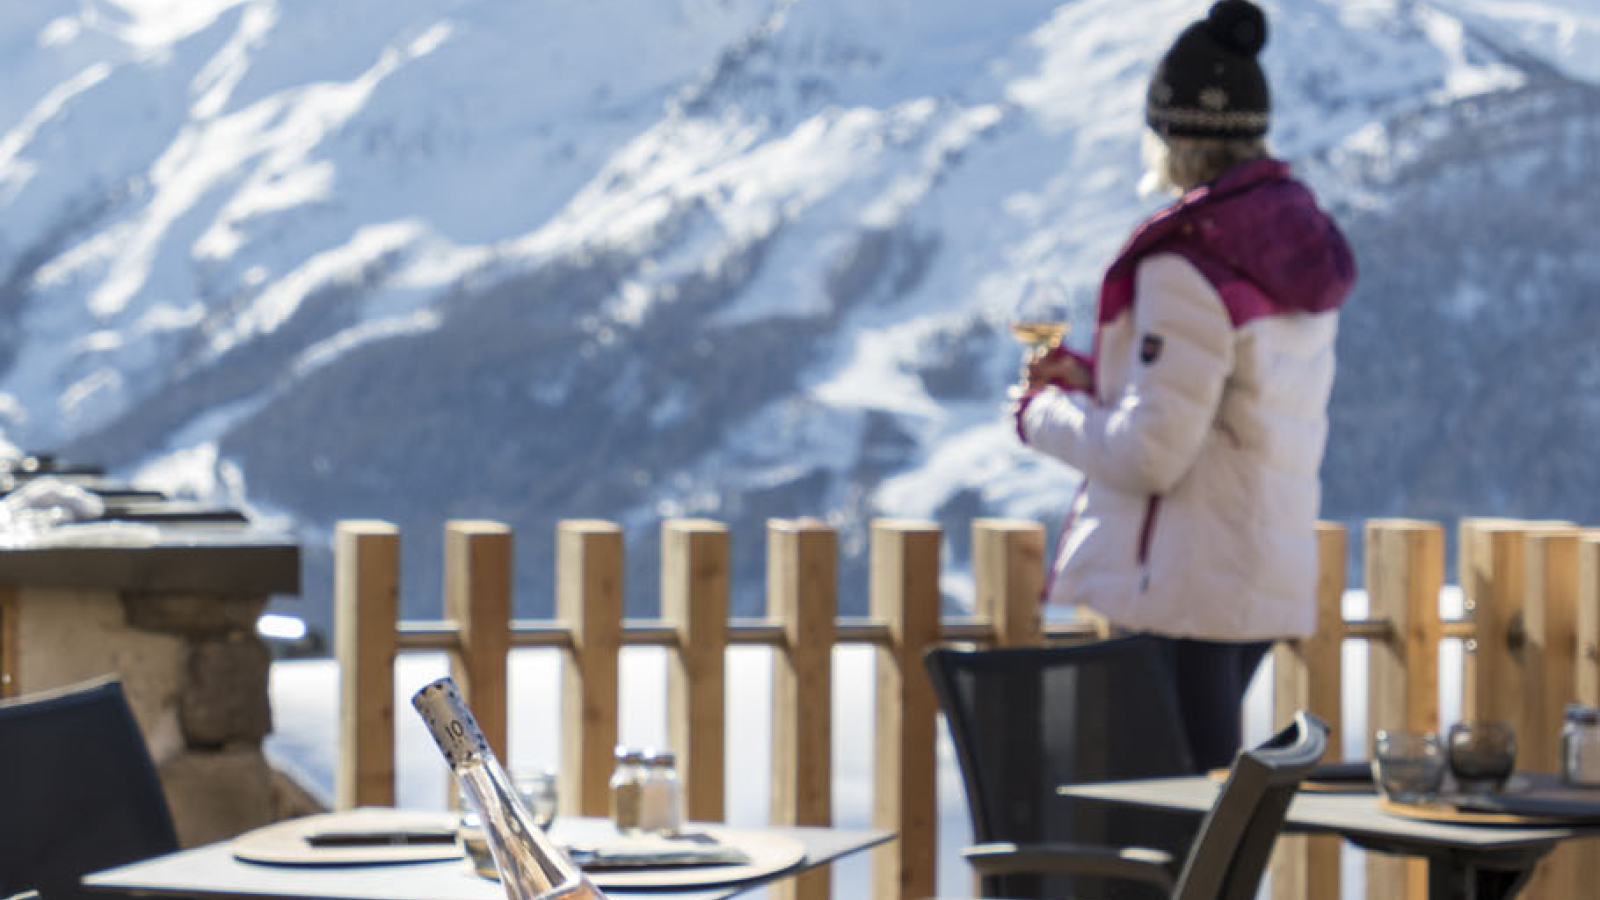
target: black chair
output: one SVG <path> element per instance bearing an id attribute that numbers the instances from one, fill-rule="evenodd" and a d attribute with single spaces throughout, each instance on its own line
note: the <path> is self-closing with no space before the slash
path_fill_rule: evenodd
<path id="1" fill-rule="evenodd" d="M 1198 815 L 1120 807 L 1057 796 L 1058 785 L 1195 773 L 1171 684 L 1167 659 L 1159 643 L 1143 635 L 1070 646 L 984 650 L 937 647 L 924 659 L 949 728 L 965 784 L 975 845 L 965 850 L 984 896 L 1016 898 L 1165 898 L 1175 884 L 1183 857 L 1200 821 Z"/>
<path id="2" fill-rule="evenodd" d="M 0 701 L 0 866 L 0 897 L 33 889 L 49 900 L 77 900 L 90 897 L 78 881 L 86 873 L 174 851 L 179 848 L 170 813 L 152 760 L 117 679 L 108 677 L 54 691 Z"/>
<path id="3" fill-rule="evenodd" d="M 1291 724 L 1265 743 L 1238 756 L 1210 811 L 1206 815 L 1170 894 L 1170 900 L 1254 900 L 1277 836 L 1281 832 L 1289 805 L 1300 784 L 1325 753 L 1328 731 L 1326 724 L 1303 711 L 1296 714 Z M 1153 880 L 1163 878 L 1169 872 L 1168 861 L 1134 847 L 1125 848 L 1116 864 L 1119 876 L 1139 878 L 1138 870 L 1145 870 Z M 1051 858 L 1040 858 L 1034 862 L 1071 867 L 1075 863 L 1070 851 Z M 1082 863 L 1097 871 L 1105 868 L 1104 856 L 1095 852 L 1083 858 Z"/>
<path id="4" fill-rule="evenodd" d="M 1302 780 L 1319 761 L 1326 749 L 1328 729 L 1324 723 L 1304 711 L 1296 713 L 1292 723 L 1258 748 L 1239 754 L 1191 849 L 1173 894 L 1173 900 L 1254 900 L 1264 870 L 1285 819 L 1287 809 Z"/>

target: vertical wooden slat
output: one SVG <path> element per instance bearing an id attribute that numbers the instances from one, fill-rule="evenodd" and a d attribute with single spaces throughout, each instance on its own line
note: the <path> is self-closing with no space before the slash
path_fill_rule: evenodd
<path id="1" fill-rule="evenodd" d="M 19 593 L 15 585 L 0 585 L 0 698 L 15 697 L 18 692 L 19 665 L 18 660 L 20 645 L 18 638 L 19 626 Z"/>
<path id="2" fill-rule="evenodd" d="M 1546 734 L 1542 719 L 1545 672 L 1542 599 L 1529 595 L 1530 536 L 1571 527 L 1570 523 L 1483 518 L 1463 520 L 1460 527 L 1460 569 L 1465 602 L 1475 625 L 1463 681 L 1463 719 L 1509 721 L 1517 736 L 1519 765 L 1547 758 L 1554 735 Z M 1552 892 L 1549 869 L 1540 866 L 1523 891 L 1530 898 L 1545 898 Z"/>
<path id="3" fill-rule="evenodd" d="M 726 654 L 730 597 L 730 547 L 727 526 L 709 520 L 670 520 L 663 523 L 661 538 L 661 614 L 677 633 L 677 647 L 669 654 L 668 691 L 668 735 L 683 779 L 685 814 L 692 821 L 722 821 L 724 817 L 724 726 Z"/>
<path id="4" fill-rule="evenodd" d="M 1402 728 L 1417 731 L 1439 730 L 1439 644 L 1443 630 L 1438 609 L 1444 564 L 1442 527 L 1436 523 L 1401 519 L 1378 519 L 1367 522 L 1364 543 L 1365 578 L 1372 616 L 1387 618 L 1393 626 L 1387 639 L 1369 642 L 1368 723 L 1370 730 Z M 1421 900 L 1427 893 L 1426 863 L 1373 854 L 1368 857 L 1367 896 Z"/>
<path id="5" fill-rule="evenodd" d="M 880 519 L 872 524 L 870 604 L 873 617 L 888 623 L 889 641 L 877 651 L 874 826 L 895 832 L 899 838 L 874 852 L 872 896 L 884 900 L 910 900 L 929 896 L 934 892 L 937 833 L 935 793 L 935 748 L 936 700 L 922 663 L 922 653 L 939 639 L 941 598 L 939 582 L 941 532 L 935 523 Z"/>
<path id="6" fill-rule="evenodd" d="M 1493 518 L 1471 517 L 1458 522 L 1457 579 L 1462 593 L 1464 617 L 1474 623 L 1474 636 L 1465 642 L 1464 665 L 1462 676 L 1462 716 L 1477 717 L 1480 681 L 1487 673 L 1486 664 L 1492 666 L 1496 659 L 1492 656 L 1485 662 L 1480 651 L 1484 632 L 1478 611 L 1489 604 L 1493 569 L 1487 536 L 1487 528 L 1510 524 L 1510 520 Z"/>
<path id="7" fill-rule="evenodd" d="M 1041 593 L 1044 581 L 1045 528 L 1036 522 L 996 519 L 977 519 L 972 523 L 973 557 L 976 614 L 992 621 L 996 646 L 1032 646 L 1042 642 L 1041 611 Z"/>
<path id="8" fill-rule="evenodd" d="M 1559 736 L 1567 704 L 1575 699 L 1576 690 L 1578 561 L 1579 533 L 1576 528 L 1552 528 L 1527 535 L 1525 627 L 1528 665 L 1540 667 L 1538 682 L 1527 699 L 1534 724 L 1526 752 L 1519 748 L 1519 769 L 1560 772 Z M 1595 869 L 1585 857 L 1593 857 L 1596 841 L 1581 844 L 1569 842 L 1555 848 L 1539 866 L 1525 890 L 1529 897 L 1580 897 L 1592 888 Z"/>
<path id="9" fill-rule="evenodd" d="M 1577 646 L 1575 664 L 1575 696 L 1578 701 L 1590 705 L 1600 705 L 1600 532 L 1585 531 L 1580 539 L 1578 551 L 1579 561 L 1575 626 Z"/>
<path id="10" fill-rule="evenodd" d="M 335 807 L 342 810 L 363 806 L 393 806 L 395 799 L 394 667 L 397 648 L 397 625 L 399 610 L 399 532 L 392 523 L 368 520 L 350 520 L 337 523 L 335 542 L 335 649 L 340 681 L 339 763 L 336 775 Z"/>
<path id="11" fill-rule="evenodd" d="M 561 777 L 559 796 L 572 799 L 573 809 L 578 815 L 601 816 L 609 814 L 609 781 L 618 731 L 618 666 L 623 615 L 623 542 L 619 525 L 601 520 L 568 520 L 558 524 L 557 544 L 556 589 L 558 615 L 571 634 L 572 644 L 563 668 Z"/>
<path id="12" fill-rule="evenodd" d="M 510 528 L 503 523 L 474 520 L 452 520 L 445 525 L 443 600 L 445 617 L 455 621 L 459 630 L 458 649 L 450 655 L 450 670 L 496 755 L 508 761 L 507 732 L 508 708 L 507 673 L 512 607 L 512 537 Z"/>
<path id="13" fill-rule="evenodd" d="M 828 826 L 832 824 L 832 653 L 835 642 L 837 599 L 837 536 L 833 529 L 813 520 L 770 520 L 768 526 L 766 585 L 769 617 L 782 624 L 782 638 L 774 653 L 770 814 L 774 825 Z M 767 889 L 776 900 L 825 900 L 831 893 L 830 871 L 825 867 L 783 880 Z"/>
<path id="14" fill-rule="evenodd" d="M 1525 664 L 1538 669 L 1536 681 L 1525 701 L 1531 717 L 1529 741 L 1519 743 L 1519 768 L 1559 773 L 1559 736 L 1567 704 L 1575 700 L 1576 652 L 1576 614 L 1578 578 L 1578 530 L 1553 528 L 1528 534 L 1527 540 L 1525 620 Z"/>
<path id="15" fill-rule="evenodd" d="M 1315 631 L 1310 637 L 1276 644 L 1273 651 L 1274 692 L 1274 724 L 1285 723 L 1300 709 L 1307 709 L 1328 724 L 1330 731 L 1326 760 L 1331 761 L 1341 758 L 1342 730 L 1342 647 L 1345 628 L 1342 608 L 1346 577 L 1347 537 L 1345 528 L 1337 523 L 1319 522 L 1316 529 L 1319 568 L 1316 589 L 1317 617 Z M 1270 878 L 1274 900 L 1337 900 L 1340 896 L 1340 861 L 1342 842 L 1337 836 L 1282 836 L 1275 851 Z"/>
<path id="16" fill-rule="evenodd" d="M 1471 517 L 1460 522 L 1458 562 L 1465 605 L 1475 624 L 1475 638 L 1468 643 L 1467 668 L 1463 678 L 1463 718 L 1510 721 L 1521 739 L 1533 740 L 1523 747 L 1543 747 L 1544 736 L 1530 734 L 1539 725 L 1529 699 L 1537 696 L 1544 671 L 1538 648 L 1527 643 L 1529 614 L 1525 609 L 1527 590 L 1527 538 L 1531 534 L 1571 528 L 1571 523 Z"/>
<path id="17" fill-rule="evenodd" d="M 1521 628 L 1522 595 L 1525 584 L 1525 534 L 1516 522 L 1500 519 L 1467 519 L 1460 522 L 1459 561 L 1466 613 L 1473 619 L 1475 638 L 1469 641 L 1463 695 L 1463 719 L 1501 719 L 1517 723 L 1525 685 L 1520 663 L 1512 654 L 1510 635 Z"/>
<path id="18" fill-rule="evenodd" d="M 1574 673 L 1573 696 L 1576 701 L 1590 705 L 1600 705 L 1600 531 L 1584 530 L 1579 533 L 1577 545 L 1576 583 L 1574 593 Z M 1568 852 L 1573 861 L 1567 896 L 1575 897 L 1582 896 L 1600 882 L 1600 839 L 1588 839 L 1577 843 Z"/>

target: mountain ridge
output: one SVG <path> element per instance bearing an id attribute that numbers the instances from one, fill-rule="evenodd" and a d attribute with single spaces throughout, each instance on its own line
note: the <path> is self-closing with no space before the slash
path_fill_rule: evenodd
<path id="1" fill-rule="evenodd" d="M 841 531 L 841 606 L 864 609 L 867 526 L 876 515 L 930 518 L 946 526 L 949 604 L 966 603 L 966 523 L 980 514 L 1056 520 L 1078 476 L 1017 446 L 1000 408 L 1018 356 L 1005 322 L 1023 312 L 1064 313 L 1087 342 L 1100 267 L 1156 200 L 1137 198 L 1139 111 L 1150 64 L 1205 3 L 1030 0 L 993 11 L 954 3 L 691 0 L 645 6 L 620 0 L 552 11 L 469 0 L 448 3 L 284 0 L 117 0 L 64 17 L 31 0 L 0 16 L 31 100 L 0 101 L 0 273 L 0 427 L 12 442 L 55 446 L 139 480 L 242 505 L 301 536 L 307 554 L 305 615 L 326 623 L 332 524 L 340 518 L 390 518 L 404 528 L 407 615 L 436 613 L 440 528 L 447 517 L 500 518 L 517 528 L 519 616 L 548 609 L 555 521 L 610 517 L 628 528 L 630 611 L 653 608 L 656 521 L 673 514 L 725 519 L 735 531 L 735 606 L 759 611 L 765 519 L 815 514 Z M 1585 441 L 1600 428 L 1577 328 L 1593 278 L 1576 217 L 1597 198 L 1580 165 L 1593 143 L 1600 22 L 1574 0 L 1507 8 L 1481 0 L 1430 3 L 1275 0 L 1265 60 L 1276 94 L 1275 141 L 1347 226 L 1364 272 L 1341 333 L 1324 506 L 1328 516 L 1504 514 L 1600 518 L 1581 498 L 1589 477 L 1569 461 L 1531 479 L 1529 457 L 1559 437 L 1503 384 L 1490 393 L 1507 432 L 1541 437 L 1475 445 L 1448 464 L 1428 444 L 1439 427 L 1471 433 L 1469 385 L 1529 358 L 1568 358 L 1573 383 L 1530 375 Z M 1522 291 L 1513 281 L 1455 276 L 1495 257 L 1537 272 L 1550 326 L 1522 333 L 1470 288 Z M 1515 234 L 1468 224 L 1516 219 Z"/>

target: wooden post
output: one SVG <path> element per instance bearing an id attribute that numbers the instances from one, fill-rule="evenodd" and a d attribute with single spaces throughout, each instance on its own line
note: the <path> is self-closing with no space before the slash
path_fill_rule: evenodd
<path id="1" fill-rule="evenodd" d="M 1519 732 L 1519 767 L 1555 773 L 1560 771 L 1559 738 L 1566 706 L 1576 698 L 1578 547 L 1578 530 L 1554 528 L 1530 533 L 1527 538 L 1525 622 L 1525 658 L 1530 666 L 1538 666 L 1537 684 L 1524 701 L 1533 721 L 1527 743 Z"/>
<path id="2" fill-rule="evenodd" d="M 776 825 L 828 826 L 832 824 L 831 788 L 832 784 L 832 654 L 835 642 L 837 601 L 837 539 L 835 531 L 814 520 L 769 520 L 766 579 L 768 616 L 782 624 L 782 638 L 774 652 L 770 808 L 771 822 Z M 830 869 L 823 866 L 767 888 L 774 900 L 825 900 L 831 893 Z"/>
<path id="3" fill-rule="evenodd" d="M 456 520 L 446 523 L 444 541 L 443 605 L 445 618 L 455 621 L 459 636 L 458 646 L 450 655 L 450 671 L 497 757 L 509 761 L 507 742 L 508 701 L 507 673 L 512 607 L 512 536 L 508 525 L 492 521 Z"/>
<path id="4" fill-rule="evenodd" d="M 572 800 L 572 811 L 579 815 L 600 816 L 609 815 L 609 783 L 618 731 L 618 664 L 623 616 L 623 547 L 621 529 L 614 523 L 596 520 L 567 520 L 558 524 L 556 574 L 557 614 L 571 634 L 572 644 L 563 668 L 561 772 L 559 794 Z"/>
<path id="5" fill-rule="evenodd" d="M 1534 733 L 1539 729 L 1538 716 L 1529 700 L 1541 695 L 1544 670 L 1541 648 L 1529 642 L 1530 627 L 1542 624 L 1541 610 L 1527 611 L 1527 575 L 1528 535 L 1571 527 L 1570 523 L 1540 522 L 1475 517 L 1460 522 L 1458 562 L 1466 611 L 1475 623 L 1475 638 L 1468 642 L 1467 669 L 1463 678 L 1463 719 L 1499 719 L 1513 724 L 1519 741 L 1519 753 L 1530 752 L 1543 759 L 1546 736 Z"/>
<path id="6" fill-rule="evenodd" d="M 1306 708 L 1330 726 L 1326 761 L 1339 760 L 1342 737 L 1342 648 L 1345 632 L 1342 607 L 1346 578 L 1347 539 L 1345 527 L 1336 523 L 1317 522 L 1318 569 L 1316 589 L 1317 619 L 1314 633 L 1310 637 L 1276 644 L 1273 651 L 1274 692 L 1274 724 L 1287 723 L 1295 711 Z M 1273 860 L 1271 880 L 1273 900 L 1338 900 L 1340 893 L 1340 861 L 1342 841 L 1335 836 L 1285 836 L 1280 838 Z"/>
<path id="7" fill-rule="evenodd" d="M 1527 732 L 1518 729 L 1518 768 L 1556 773 L 1560 771 L 1560 734 L 1567 704 L 1576 699 L 1579 529 L 1555 526 L 1529 532 L 1526 539 L 1526 578 L 1524 662 L 1530 669 L 1529 694 L 1525 697 Z M 1525 889 L 1530 898 L 1578 897 L 1592 892 L 1599 869 L 1594 863 L 1596 840 L 1562 843 L 1540 864 Z"/>
<path id="8" fill-rule="evenodd" d="M 877 651 L 874 826 L 895 832 L 899 838 L 874 852 L 872 896 L 886 900 L 911 900 L 930 896 L 935 891 L 935 848 L 937 844 L 935 753 L 937 702 L 922 662 L 922 653 L 939 639 L 941 615 L 940 568 L 941 533 L 936 523 L 882 520 L 872 523 L 870 605 L 873 617 L 889 624 L 889 641 Z"/>
<path id="9" fill-rule="evenodd" d="M 1586 530 L 1579 533 L 1576 549 L 1576 583 L 1574 593 L 1574 673 L 1573 696 L 1576 701 L 1590 705 L 1600 705 L 1600 531 Z M 1573 860 L 1570 878 L 1563 886 L 1567 896 L 1582 896 L 1600 882 L 1600 839 L 1586 839 L 1565 852 Z"/>
<path id="10" fill-rule="evenodd" d="M 1575 630 L 1577 645 L 1575 664 L 1575 696 L 1578 701 L 1590 705 L 1600 705 L 1600 532 L 1586 530 L 1580 539 L 1578 552 L 1579 560 Z"/>
<path id="11" fill-rule="evenodd" d="M 1466 607 L 1475 624 L 1475 638 L 1468 642 L 1467 666 L 1463 678 L 1463 720 L 1505 720 L 1516 730 L 1518 767 L 1539 767 L 1549 757 L 1554 737 L 1543 722 L 1547 668 L 1545 656 L 1545 612 L 1543 592 L 1531 593 L 1535 536 L 1572 528 L 1570 523 L 1487 518 L 1463 519 L 1460 526 L 1459 566 Z M 1550 879 L 1571 877 L 1553 870 L 1546 860 L 1523 890 L 1529 898 L 1545 898 L 1557 889 Z"/>
<path id="12" fill-rule="evenodd" d="M 669 652 L 668 693 L 668 735 L 682 773 L 686 816 L 693 821 L 722 821 L 724 817 L 724 767 L 725 677 L 730 597 L 730 547 L 727 526 L 708 520 L 670 520 L 663 523 L 661 537 L 661 613 L 677 634 L 677 647 Z"/>
<path id="13" fill-rule="evenodd" d="M 1364 547 L 1365 577 L 1372 617 L 1387 618 L 1393 625 L 1386 639 L 1369 642 L 1368 726 L 1374 733 L 1379 729 L 1439 731 L 1439 645 L 1442 635 L 1439 607 L 1444 565 L 1442 526 L 1432 522 L 1396 519 L 1380 519 L 1367 522 Z M 1369 854 L 1367 896 L 1422 899 L 1427 893 L 1427 871 L 1425 862 Z"/>
<path id="14" fill-rule="evenodd" d="M 1463 677 L 1462 718 L 1513 718 L 1523 688 L 1506 640 L 1513 618 L 1520 618 L 1520 595 L 1524 580 L 1524 542 L 1522 534 L 1509 519 L 1462 519 L 1459 528 L 1458 569 L 1466 616 L 1474 621 L 1475 636 L 1467 642 L 1466 669 Z M 1512 683 L 1497 686 L 1503 680 Z"/>
<path id="15" fill-rule="evenodd" d="M 1042 642 L 1041 606 L 1044 577 L 1045 528 L 1035 522 L 995 519 L 977 519 L 972 523 L 973 561 L 976 613 L 989 619 L 993 624 L 996 646 L 1034 646 Z"/>
<path id="16" fill-rule="evenodd" d="M 342 810 L 363 806 L 393 806 L 395 799 L 394 664 L 397 651 L 397 627 L 399 607 L 399 536 L 397 527 L 387 522 L 348 520 L 337 524 L 335 540 L 335 651 L 340 681 L 339 758 L 335 789 L 335 808 Z"/>
<path id="17" fill-rule="evenodd" d="M 18 654 L 20 649 L 19 632 L 18 589 L 13 585 L 0 585 L 0 699 L 16 696 L 19 670 Z"/>

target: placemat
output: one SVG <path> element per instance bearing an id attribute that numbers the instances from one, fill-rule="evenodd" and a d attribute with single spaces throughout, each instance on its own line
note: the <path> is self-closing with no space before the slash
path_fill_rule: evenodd
<path id="1" fill-rule="evenodd" d="M 1563 824 L 1552 820 L 1498 812 L 1484 812 L 1459 808 L 1445 801 L 1419 802 L 1402 802 L 1379 796 L 1378 803 L 1380 810 L 1400 817 L 1438 823 L 1468 825 L 1520 825 L 1525 826 Z"/>
<path id="2" fill-rule="evenodd" d="M 234 856 L 242 861 L 282 865 L 338 865 L 404 863 L 444 860 L 462 856 L 456 841 L 457 815 L 450 813 L 400 810 L 388 808 L 363 808 L 291 819 L 256 829 L 234 838 L 231 848 Z"/>
<path id="3" fill-rule="evenodd" d="M 701 865 L 675 864 L 663 867 L 603 868 L 586 868 L 585 873 L 600 890 L 683 889 L 731 884 L 775 875 L 798 865 L 805 859 L 804 846 L 796 839 L 781 835 L 720 827 L 706 827 L 695 832 L 742 851 L 748 862 Z M 474 867 L 480 876 L 497 880 L 497 874 L 491 867 Z"/>
<path id="4" fill-rule="evenodd" d="M 1600 804 L 1588 801 L 1544 797 L 1492 794 L 1480 795 L 1447 796 L 1435 801 L 1420 803 L 1402 803 L 1380 796 L 1379 805 L 1384 811 L 1404 817 L 1442 823 L 1476 825 L 1564 826 L 1600 825 Z"/>

